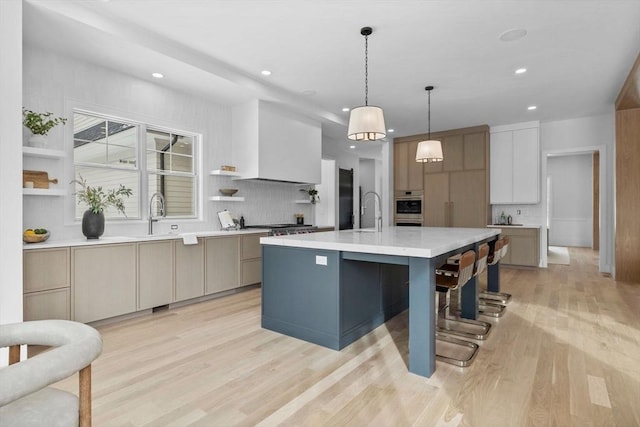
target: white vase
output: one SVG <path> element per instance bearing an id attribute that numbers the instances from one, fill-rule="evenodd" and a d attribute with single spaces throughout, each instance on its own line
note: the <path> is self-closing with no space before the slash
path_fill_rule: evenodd
<path id="1" fill-rule="evenodd" d="M 36 148 L 46 148 L 47 144 L 47 139 L 46 135 L 39 135 L 35 134 L 28 138 L 28 142 L 29 146 Z"/>

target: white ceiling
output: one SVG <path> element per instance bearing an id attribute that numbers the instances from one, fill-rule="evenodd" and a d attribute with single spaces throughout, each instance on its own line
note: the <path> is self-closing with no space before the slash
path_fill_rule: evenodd
<path id="1" fill-rule="evenodd" d="M 640 0 L 232 0 L 26 0 L 24 11 L 24 43 L 56 50 L 151 81 L 213 99 L 217 103 L 232 105 L 255 97 L 283 103 L 296 110 L 322 120 L 324 131 L 345 145 L 348 115 L 340 109 L 364 104 L 364 39 L 359 28 L 371 25 L 375 31 L 369 38 L 369 103 L 384 108 L 387 127 L 397 131 L 387 137 L 426 133 L 427 97 L 423 87 L 433 84 L 431 130 L 435 131 L 483 124 L 496 125 L 534 120 L 551 121 L 609 112 L 640 48 Z M 500 41 L 499 34 L 516 27 L 528 30 L 524 38 L 509 42 Z M 149 74 L 162 71 L 166 78 L 155 81 Z M 513 74 L 519 66 L 529 69 L 523 76 Z M 273 72 L 268 78 L 259 74 L 264 68 Z M 537 105 L 537 111 L 527 111 L 528 105 Z"/>

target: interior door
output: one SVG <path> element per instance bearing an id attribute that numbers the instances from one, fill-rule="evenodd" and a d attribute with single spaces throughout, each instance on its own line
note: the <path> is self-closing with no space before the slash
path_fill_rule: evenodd
<path id="1" fill-rule="evenodd" d="M 349 229 L 353 229 L 354 218 L 353 217 L 353 169 L 348 170 L 346 169 L 339 169 L 339 230 Z"/>

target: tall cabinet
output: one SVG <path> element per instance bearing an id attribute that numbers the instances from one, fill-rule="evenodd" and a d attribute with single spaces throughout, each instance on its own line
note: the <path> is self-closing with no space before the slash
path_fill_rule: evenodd
<path id="1" fill-rule="evenodd" d="M 539 155 L 539 121 L 491 127 L 491 183 L 490 200 L 492 204 L 536 204 L 540 202 Z"/>
<path id="2" fill-rule="evenodd" d="M 431 138 L 442 141 L 444 162 L 424 163 L 415 163 L 415 150 L 419 141 L 426 139 L 427 135 L 418 135 L 394 139 L 394 155 L 407 152 L 406 157 L 394 158 L 394 167 L 415 170 L 415 164 L 423 168 L 421 187 L 409 190 L 423 190 L 423 225 L 433 227 L 485 227 L 490 217 L 490 209 L 488 197 L 489 127 L 485 125 L 474 127 L 451 130 L 431 134 Z M 394 189 L 398 191 L 405 190 L 402 185 L 409 182 L 408 174 L 406 181 L 402 179 L 402 172 L 394 169 Z M 406 158 L 406 164 L 401 162 Z"/>

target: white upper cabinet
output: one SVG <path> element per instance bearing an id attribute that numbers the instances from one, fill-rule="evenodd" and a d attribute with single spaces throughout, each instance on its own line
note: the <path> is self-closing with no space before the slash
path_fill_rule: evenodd
<path id="1" fill-rule="evenodd" d="M 513 125 L 492 127 L 490 141 L 490 204 L 536 204 L 540 202 L 539 154 L 539 122 L 528 122 Z"/>
<path id="2" fill-rule="evenodd" d="M 260 179 L 315 184 L 321 182 L 321 154 L 322 136 L 320 123 L 284 110 L 264 101 L 254 100 L 233 108 L 232 129 L 233 135 L 232 158 L 242 179 Z"/>

